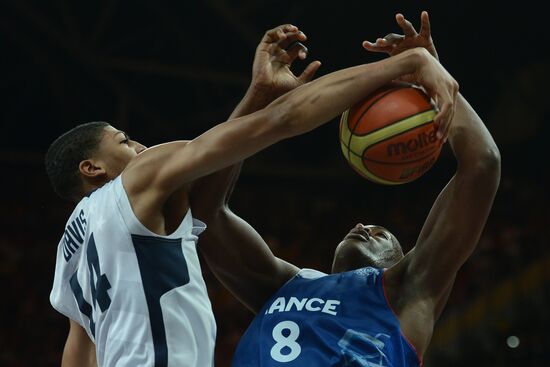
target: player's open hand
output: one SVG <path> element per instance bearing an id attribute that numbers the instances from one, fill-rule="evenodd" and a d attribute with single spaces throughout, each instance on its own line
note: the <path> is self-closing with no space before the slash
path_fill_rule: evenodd
<path id="1" fill-rule="evenodd" d="M 367 41 L 363 41 L 363 47 L 367 50 L 373 52 L 386 53 L 393 56 L 411 48 L 420 47 L 425 48 L 433 56 L 438 60 L 438 55 L 431 36 L 431 29 L 428 12 L 424 11 L 421 14 L 421 25 L 420 32 L 417 32 L 412 23 L 408 20 L 400 13 L 396 14 L 396 20 L 403 33 L 403 34 L 390 33 L 382 38 L 378 38 L 374 43 Z"/>
<path id="2" fill-rule="evenodd" d="M 300 75 L 296 75 L 292 72 L 291 67 L 294 61 L 298 58 L 303 61 L 307 56 L 308 51 L 303 42 L 307 39 L 306 35 L 295 26 L 290 24 L 286 24 L 277 27 L 266 32 L 256 50 L 253 67 L 252 84 L 253 90 L 257 93 L 261 93 L 264 97 L 268 97 L 274 99 L 287 92 L 311 80 L 322 63 L 318 61 L 314 61 L 309 64 Z"/>

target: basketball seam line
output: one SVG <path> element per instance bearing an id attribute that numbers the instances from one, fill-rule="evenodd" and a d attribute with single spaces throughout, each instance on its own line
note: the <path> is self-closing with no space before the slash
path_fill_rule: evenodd
<path id="1" fill-rule="evenodd" d="M 349 113 L 349 109 L 344 112 L 345 116 L 345 124 L 347 129 L 349 130 L 349 126 L 347 124 Z M 349 161 L 351 152 L 350 151 L 351 149 L 349 143 L 347 147 L 348 148 L 347 157 L 348 163 Z M 349 142 L 351 142 L 352 135 L 350 131 L 350 135 Z M 342 129 L 342 125 L 340 128 Z M 346 146 L 345 143 L 344 146 Z"/>
<path id="2" fill-rule="evenodd" d="M 381 128 L 371 131 L 366 134 L 356 135 L 355 132 L 359 124 L 355 123 L 354 129 L 350 130 L 348 123 L 348 116 L 351 108 L 345 111 L 346 117 L 345 115 L 346 128 L 351 132 L 347 146 L 343 141 L 340 141 L 348 151 L 348 162 L 352 168 L 354 170 L 361 175 L 376 182 L 392 185 L 399 184 L 394 182 L 383 179 L 373 173 L 369 172 L 372 177 L 367 176 L 362 172 L 355 168 L 351 163 L 351 154 L 357 158 L 362 159 L 362 155 L 361 157 L 351 150 L 351 143 L 353 136 L 365 136 L 398 123 L 402 121 L 429 111 L 434 109 L 432 107 L 425 110 L 393 122 Z M 368 108 L 360 115 L 359 119 L 365 115 L 372 106 L 383 98 L 392 93 L 407 88 L 414 88 L 414 86 L 400 86 L 386 92 L 370 104 Z M 413 127 L 404 131 L 405 132 L 434 121 L 432 118 L 431 120 L 423 124 Z"/>
<path id="3" fill-rule="evenodd" d="M 414 163 L 416 162 L 424 159 L 431 155 L 434 151 L 435 147 L 430 148 L 430 154 L 425 155 L 421 157 L 411 161 L 401 162 L 388 162 L 370 159 L 360 155 L 354 152 L 347 146 L 342 142 L 341 142 L 347 149 L 348 147 L 348 151 L 356 157 L 369 162 L 388 165 L 401 165 L 410 163 Z"/>
<path id="4" fill-rule="evenodd" d="M 399 124 L 393 124 L 388 126 L 383 129 L 380 129 L 373 133 L 362 136 L 354 136 L 354 139 L 350 139 L 350 148 L 355 154 L 364 154 L 366 149 L 390 138 L 394 136 L 409 132 L 418 127 L 431 123 L 435 114 L 434 110 L 429 110 L 418 114 L 413 115 L 405 119 L 401 120 Z M 351 149 L 351 145 L 355 145 L 362 140 L 362 147 L 360 147 L 359 153 Z"/>
<path id="5" fill-rule="evenodd" d="M 388 165 L 403 165 L 411 163 L 415 163 L 417 162 L 425 159 L 432 155 L 434 153 L 433 149 L 431 150 L 429 154 L 423 156 L 414 160 L 410 160 L 405 162 L 385 162 L 367 159 L 365 157 L 364 160 L 369 162 L 374 163 Z"/>
<path id="6" fill-rule="evenodd" d="M 361 114 L 358 119 L 353 129 L 349 129 L 348 120 L 349 113 L 351 108 L 345 111 L 345 118 L 346 126 L 350 133 L 348 144 L 347 146 L 348 150 L 348 160 L 350 159 L 351 149 L 351 141 L 355 133 L 355 130 L 359 124 L 359 122 L 364 115 L 369 111 L 372 106 L 383 98 L 392 93 L 402 89 L 409 88 L 409 86 L 397 86 L 392 89 L 388 90 L 387 92 L 383 94 L 373 101 L 371 103 Z M 346 144 L 343 145 L 346 146 Z"/>
<path id="7" fill-rule="evenodd" d="M 415 116 L 422 114 L 431 110 L 435 110 L 432 107 L 425 110 L 417 112 L 417 113 L 410 115 L 407 116 L 393 122 L 387 124 L 382 127 L 376 129 L 368 132 L 364 134 L 355 134 L 355 136 L 359 136 L 359 137 L 368 135 L 387 128 L 400 122 L 408 119 Z M 434 120 L 432 120 L 428 122 L 432 122 Z"/>
<path id="8" fill-rule="evenodd" d="M 391 185 L 395 185 L 402 184 L 399 182 L 395 182 L 383 179 L 372 172 L 368 171 L 368 170 L 364 172 L 363 171 L 358 169 L 352 162 L 352 159 L 350 155 L 348 162 L 349 165 L 352 169 L 363 177 L 373 182 L 379 183 L 380 184 Z M 362 160 L 362 157 L 352 152 L 353 154 L 354 159 L 357 159 Z M 345 146 L 346 146 L 343 142 L 341 143 Z"/>
<path id="9" fill-rule="evenodd" d="M 369 111 L 372 106 L 383 98 L 390 94 L 403 89 L 407 88 L 411 88 L 412 87 L 404 86 L 400 86 L 390 90 L 385 93 L 372 102 L 358 118 L 356 123 L 353 129 L 350 130 L 351 134 L 348 142 L 348 146 L 351 146 L 351 142 L 352 138 L 355 134 L 355 130 L 356 130 L 362 117 Z M 346 122 L 347 124 L 347 120 L 346 118 Z M 348 128 L 349 130 L 349 126 L 348 124 Z M 358 135 L 361 136 L 363 135 Z"/>
<path id="10" fill-rule="evenodd" d="M 395 137 L 396 136 L 390 136 L 386 138 L 385 138 L 367 146 L 363 151 L 362 153 L 365 154 L 368 149 L 379 144 L 391 139 Z M 433 120 L 431 120 L 426 122 L 419 125 L 413 126 L 410 128 L 406 130 L 400 132 L 399 135 L 402 135 L 406 133 L 426 125 L 432 123 Z"/>

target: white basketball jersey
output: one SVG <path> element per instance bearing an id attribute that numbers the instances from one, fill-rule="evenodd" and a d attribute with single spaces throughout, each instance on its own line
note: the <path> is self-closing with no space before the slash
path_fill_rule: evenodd
<path id="1" fill-rule="evenodd" d="M 190 209 L 178 229 L 170 236 L 160 236 L 151 232 L 140 223 L 133 213 L 120 176 L 80 201 L 68 221 L 62 238 L 58 246 L 55 275 L 50 301 L 55 309 L 81 325 L 95 344 L 98 364 L 103 367 L 116 366 L 164 366 L 169 367 L 194 366 L 201 367 L 213 365 L 216 330 L 215 322 L 196 251 L 197 236 L 206 228 L 205 224 L 192 218 Z"/>

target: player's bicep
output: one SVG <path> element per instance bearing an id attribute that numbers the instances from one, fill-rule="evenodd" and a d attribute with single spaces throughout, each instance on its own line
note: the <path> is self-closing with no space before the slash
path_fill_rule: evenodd
<path id="1" fill-rule="evenodd" d="M 206 219 L 208 223 L 208 228 L 200 237 L 198 246 L 206 261 L 217 277 L 238 299 L 254 312 L 258 311 L 268 299 L 275 292 L 287 281 L 299 271 L 297 267 L 276 257 L 264 240 L 252 226 L 226 208 L 211 218 Z"/>
<path id="2" fill-rule="evenodd" d="M 217 125 L 189 142 L 178 142 L 163 144 L 147 149 L 130 164 L 125 172 L 125 185 L 130 186 L 134 185 L 137 191 L 146 187 L 150 190 L 152 185 L 158 188 L 158 192 L 168 195 L 178 189 L 183 185 L 240 161 L 281 139 L 285 136 L 284 128 L 276 128 L 274 122 L 277 119 L 262 110 L 254 114 Z M 127 188 L 132 191 L 131 187 Z"/>
<path id="3" fill-rule="evenodd" d="M 410 274 L 420 282 L 419 286 L 436 296 L 444 293 L 448 286 L 453 280 L 457 272 L 476 247 L 490 211 L 498 185 L 498 175 L 494 172 L 496 168 L 490 164 L 482 164 L 476 169 L 463 173 L 459 170 L 440 194 L 433 206 L 417 241 L 410 265 Z"/>
<path id="4" fill-rule="evenodd" d="M 72 320 L 70 320 L 70 325 L 69 334 L 64 349 L 62 359 L 62 367 L 97 367 L 96 354 L 95 346 L 88 336 L 85 330 L 79 324 Z"/>

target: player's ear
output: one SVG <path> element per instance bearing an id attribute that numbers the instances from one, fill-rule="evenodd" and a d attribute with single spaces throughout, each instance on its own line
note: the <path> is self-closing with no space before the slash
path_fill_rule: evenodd
<path id="1" fill-rule="evenodd" d="M 88 159 L 81 161 L 79 165 L 79 172 L 85 177 L 92 178 L 96 178 L 106 174 L 106 172 L 104 168 L 99 163 L 92 159 Z"/>

